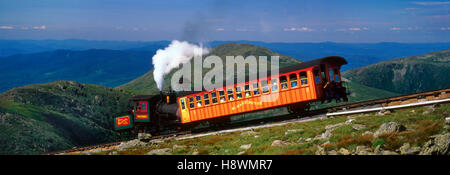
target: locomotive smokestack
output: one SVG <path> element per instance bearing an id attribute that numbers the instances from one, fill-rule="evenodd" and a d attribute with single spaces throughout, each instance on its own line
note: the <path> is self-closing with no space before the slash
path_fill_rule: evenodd
<path id="1" fill-rule="evenodd" d="M 168 73 L 173 69 L 178 67 L 182 64 L 189 62 L 194 56 L 199 55 L 204 55 L 209 53 L 208 49 L 203 47 L 201 44 L 200 46 L 193 44 L 189 43 L 185 41 L 179 42 L 181 41 L 174 40 L 169 46 L 164 49 L 159 49 L 156 53 L 152 58 L 152 62 L 154 66 L 154 70 L 153 75 L 158 88 L 162 90 L 163 86 L 164 76 Z"/>

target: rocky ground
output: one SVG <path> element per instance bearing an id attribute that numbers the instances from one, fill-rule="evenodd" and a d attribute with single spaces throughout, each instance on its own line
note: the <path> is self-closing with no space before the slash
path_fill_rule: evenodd
<path id="1" fill-rule="evenodd" d="M 178 138 L 170 138 L 145 141 L 147 136 L 142 136 L 138 139 L 122 143 L 121 145 L 107 149 L 86 151 L 76 154 L 92 154 L 115 155 L 131 154 L 136 155 L 196 155 L 200 154 L 221 155 L 336 155 L 450 155 L 450 104 L 445 104 L 390 111 L 382 111 L 375 113 L 333 117 L 308 122 L 288 124 L 281 126 L 229 133 L 218 134 L 195 138 L 184 139 Z"/>

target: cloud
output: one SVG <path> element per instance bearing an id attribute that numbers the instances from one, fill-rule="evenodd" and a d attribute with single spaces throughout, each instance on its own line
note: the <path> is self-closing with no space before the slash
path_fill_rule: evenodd
<path id="1" fill-rule="evenodd" d="M 44 25 L 40 26 L 34 26 L 31 28 L 35 29 L 40 30 L 45 30 L 46 28 L 46 26 Z"/>
<path id="2" fill-rule="evenodd" d="M 446 30 L 450 30 L 450 27 L 445 28 L 447 27 L 444 27 L 440 28 L 440 30 L 445 31 Z"/>
<path id="3" fill-rule="evenodd" d="M 412 2 L 413 4 L 425 6 L 438 5 L 450 5 L 450 2 L 434 1 L 430 2 Z"/>
<path id="4" fill-rule="evenodd" d="M 311 32 L 316 30 L 307 27 L 303 27 L 299 28 L 292 27 L 290 28 L 285 28 L 282 30 L 287 31 L 294 31 L 307 32 Z"/>
<path id="5" fill-rule="evenodd" d="M 2 25 L 4 26 L 0 26 L 0 29 L 8 30 L 13 29 L 15 28 L 12 26 Z"/>
<path id="6" fill-rule="evenodd" d="M 223 28 L 216 28 L 216 31 L 225 31 L 225 29 Z"/>
<path id="7" fill-rule="evenodd" d="M 360 31 L 362 29 L 360 28 L 349 28 L 350 31 Z"/>
<path id="8" fill-rule="evenodd" d="M 391 28 L 390 29 L 390 30 L 394 31 L 398 31 L 403 29 L 397 27 L 393 27 Z"/>

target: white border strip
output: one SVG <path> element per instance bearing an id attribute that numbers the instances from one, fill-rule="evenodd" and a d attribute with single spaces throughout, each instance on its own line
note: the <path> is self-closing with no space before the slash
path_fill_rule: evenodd
<path id="1" fill-rule="evenodd" d="M 450 101 L 450 98 L 446 99 L 429 101 L 427 101 L 412 103 L 408 104 L 391 106 L 385 107 L 380 107 L 368 109 L 355 110 L 349 111 L 340 112 L 328 113 L 325 115 L 329 116 L 344 115 L 349 114 L 362 113 L 378 111 L 383 110 L 394 109 L 411 107 L 416 106 L 426 105 L 439 103 L 448 102 Z"/>

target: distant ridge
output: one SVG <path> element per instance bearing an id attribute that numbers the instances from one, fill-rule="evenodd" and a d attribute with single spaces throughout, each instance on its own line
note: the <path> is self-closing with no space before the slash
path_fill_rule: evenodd
<path id="1" fill-rule="evenodd" d="M 402 94 L 414 93 L 424 91 L 450 87 L 450 49 L 446 50 L 431 52 L 427 54 L 401 58 L 390 60 L 367 66 L 362 68 L 354 69 L 345 72 L 343 75 L 344 76 L 352 81 L 368 86 Z"/>

